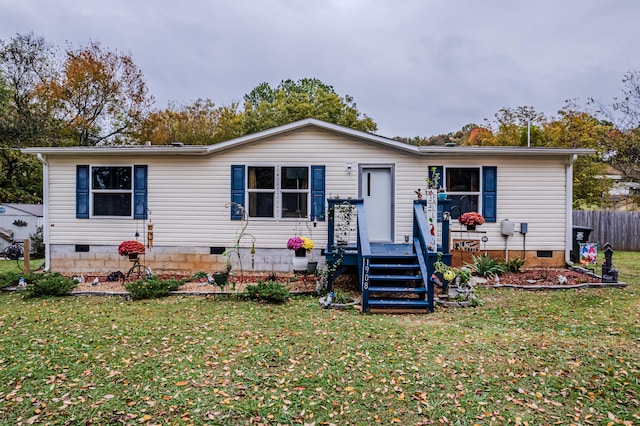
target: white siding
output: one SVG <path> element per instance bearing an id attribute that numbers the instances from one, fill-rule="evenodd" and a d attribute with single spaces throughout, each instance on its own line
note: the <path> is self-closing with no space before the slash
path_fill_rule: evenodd
<path id="1" fill-rule="evenodd" d="M 412 233 L 412 205 L 417 188 L 424 189 L 428 165 L 458 166 L 497 166 L 498 180 L 497 204 L 498 223 L 481 225 L 489 238 L 488 249 L 504 249 L 504 239 L 499 232 L 499 222 L 507 218 L 515 222 L 517 232 L 520 222 L 528 222 L 527 250 L 565 250 L 565 164 L 557 159 L 520 159 L 511 157 L 451 158 L 418 157 L 355 140 L 319 129 L 306 129 L 211 156 L 176 156 L 172 158 L 154 156 L 66 158 L 51 157 L 49 161 L 50 179 L 50 243 L 58 244 L 116 245 L 126 239 L 132 239 L 137 229 L 142 235 L 147 223 L 154 224 L 154 246 L 206 247 L 215 246 L 231 247 L 241 222 L 230 220 L 230 211 L 226 206 L 230 198 L 230 169 L 232 164 L 255 165 L 326 165 L 326 196 L 358 197 L 358 169 L 349 174 L 345 169 L 345 162 L 366 165 L 386 164 L 395 166 L 395 239 L 399 242 Z M 148 206 L 150 213 L 148 221 L 116 218 L 75 219 L 75 168 L 76 164 L 148 164 Z M 318 222 L 316 228 L 309 221 L 264 219 L 252 218 L 246 232 L 254 236 L 256 248 L 284 248 L 288 238 L 297 233 L 312 237 L 318 249 L 326 245 L 326 221 Z M 522 248 L 522 236 L 518 232 L 509 241 L 510 249 Z M 251 246 L 250 239 L 244 239 L 241 246 Z"/>

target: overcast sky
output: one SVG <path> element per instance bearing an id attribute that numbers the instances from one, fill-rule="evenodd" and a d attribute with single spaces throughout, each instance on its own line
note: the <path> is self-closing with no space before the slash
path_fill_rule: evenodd
<path id="1" fill-rule="evenodd" d="M 590 96 L 607 105 L 621 93 L 624 73 L 640 69 L 640 0 L 627 0 L 198 0 L 0 0 L 0 38 L 6 40 L 18 33 L 32 32 L 63 48 L 67 41 L 78 47 L 97 40 L 107 49 L 130 53 L 143 74 L 160 110 L 171 101 L 190 103 L 198 98 L 209 98 L 219 106 L 242 100 L 243 95 L 265 80 L 274 87 L 283 79 L 317 78 L 334 87 L 339 96 L 352 95 L 360 111 L 378 123 L 378 134 L 385 136 L 428 136 L 456 131 L 469 122 L 481 124 L 503 107 L 533 106 L 537 110 L 554 116 L 567 99 L 577 98 L 583 104 Z"/>

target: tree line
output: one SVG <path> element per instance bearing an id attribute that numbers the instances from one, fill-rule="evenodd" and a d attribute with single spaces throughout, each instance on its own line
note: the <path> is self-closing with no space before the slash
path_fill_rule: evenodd
<path id="1" fill-rule="evenodd" d="M 349 95 L 341 96 L 329 85 L 317 79 L 283 80 L 275 87 L 263 82 L 243 96 L 243 101 L 219 106 L 209 99 L 198 99 L 190 103 L 171 102 L 165 109 L 154 109 L 155 102 L 146 85 L 143 74 L 128 54 L 106 48 L 94 41 L 78 48 L 68 44 L 64 49 L 50 44 L 42 37 L 29 33 L 0 41 L 0 201 L 36 203 L 42 200 L 41 166 L 35 158 L 20 154 L 20 148 L 36 146 L 88 146 L 150 143 L 160 145 L 179 141 L 191 145 L 209 145 L 310 117 L 367 132 L 377 131 L 377 125 L 373 119 L 359 111 L 353 98 Z M 583 106 L 568 100 L 556 116 L 547 116 L 528 106 L 502 109 L 481 124 L 467 124 L 458 131 L 430 137 L 394 137 L 398 140 L 418 145 L 435 145 L 453 142 L 461 145 L 593 148 L 597 154 L 577 160 L 574 175 L 574 208 L 606 207 L 611 180 L 593 178 L 608 174 L 608 168 L 613 167 L 629 180 L 640 181 L 640 72 L 628 72 L 623 79 L 622 96 L 607 107 L 592 99 Z"/>

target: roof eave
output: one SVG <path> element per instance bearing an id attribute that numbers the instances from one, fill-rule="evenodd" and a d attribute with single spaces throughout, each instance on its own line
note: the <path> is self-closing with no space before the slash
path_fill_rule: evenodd
<path id="1" fill-rule="evenodd" d="M 189 156 L 206 155 L 208 146 L 119 146 L 117 147 L 42 147 L 25 148 L 21 150 L 23 153 L 37 155 L 37 154 L 48 155 L 59 155 L 63 156 L 68 155 L 120 155 L 124 154 L 147 155 L 185 155 Z"/>
<path id="2" fill-rule="evenodd" d="M 502 155 L 542 156 L 561 156 L 584 155 L 590 155 L 595 154 L 595 150 L 586 148 L 558 148 L 536 147 L 515 147 L 493 146 L 488 147 L 468 146 L 457 146 L 453 147 L 441 146 L 419 146 L 419 152 L 423 155 L 442 155 L 465 156 L 475 156 L 483 154 Z"/>
<path id="3" fill-rule="evenodd" d="M 423 156 L 433 155 L 462 156 L 475 156 L 483 154 L 500 155 L 555 156 L 590 155 L 595 153 L 593 149 L 575 148 L 514 147 L 490 146 L 416 146 L 384 137 L 311 118 L 298 121 L 219 143 L 211 145 L 195 146 L 139 146 L 95 147 L 66 147 L 60 148 L 44 147 L 26 148 L 21 151 L 30 154 L 57 155 L 120 155 L 124 154 L 147 155 L 185 155 L 194 156 L 215 154 L 240 147 L 244 145 L 278 136 L 308 127 L 314 127 L 346 137 L 358 140 L 362 142 L 411 154 Z"/>

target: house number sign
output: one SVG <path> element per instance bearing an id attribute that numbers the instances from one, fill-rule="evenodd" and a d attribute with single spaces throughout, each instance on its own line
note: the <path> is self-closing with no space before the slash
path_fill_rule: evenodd
<path id="1" fill-rule="evenodd" d="M 425 235 L 425 240 L 427 251 L 432 253 L 437 251 L 437 194 L 435 190 L 431 189 L 426 189 L 426 197 L 425 214 L 429 228 L 427 237 Z"/>

